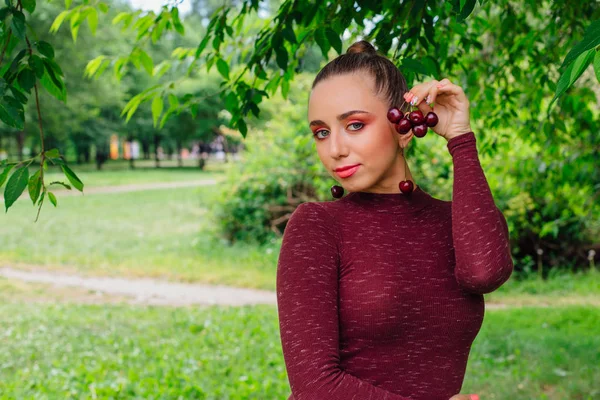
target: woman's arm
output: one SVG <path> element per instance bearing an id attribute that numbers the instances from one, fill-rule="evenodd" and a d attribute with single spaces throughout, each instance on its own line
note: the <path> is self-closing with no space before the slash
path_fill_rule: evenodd
<path id="1" fill-rule="evenodd" d="M 327 211 L 319 203 L 303 203 L 294 211 L 285 229 L 277 269 L 277 302 L 282 348 L 289 381 L 294 400 L 411 400 L 409 398 L 394 394 L 360 379 L 346 372 L 340 366 L 339 343 L 338 291 L 339 239 L 337 226 Z"/>
<path id="2" fill-rule="evenodd" d="M 454 169 L 454 176 L 452 202 L 452 234 L 456 260 L 455 275 L 460 285 L 470 292 L 481 294 L 489 293 L 495 290 L 508 280 L 513 270 L 513 263 L 510 248 L 508 227 L 504 216 L 495 204 L 491 191 L 479 161 L 474 132 L 469 132 L 451 138 L 447 143 L 447 147 L 453 159 Z"/>

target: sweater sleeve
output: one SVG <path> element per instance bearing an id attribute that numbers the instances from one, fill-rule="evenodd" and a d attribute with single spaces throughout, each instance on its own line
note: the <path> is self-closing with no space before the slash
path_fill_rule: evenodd
<path id="1" fill-rule="evenodd" d="M 330 214 L 317 202 L 301 203 L 290 218 L 285 229 L 278 261 L 276 283 L 278 313 L 282 348 L 292 395 L 288 398 L 298 400 L 412 400 L 373 385 L 346 372 L 340 367 L 338 300 L 339 232 Z"/>
<path id="2" fill-rule="evenodd" d="M 465 290 L 479 294 L 483 294 L 493 292 L 508 280 L 513 270 L 513 263 L 510 248 L 508 227 L 505 217 L 495 204 L 490 188 L 479 161 L 475 135 L 472 131 L 448 140 L 447 147 L 453 159 L 454 171 L 453 192 L 451 205 L 452 235 L 456 261 L 455 274 L 457 281 Z"/>

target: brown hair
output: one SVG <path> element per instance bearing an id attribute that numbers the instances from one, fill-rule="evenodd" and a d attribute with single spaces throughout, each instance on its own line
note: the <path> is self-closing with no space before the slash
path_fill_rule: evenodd
<path id="1" fill-rule="evenodd" d="M 333 76 L 357 72 L 366 72 L 375 79 L 375 95 L 378 96 L 383 92 L 382 98 L 388 102 L 389 107 L 398 107 L 404 112 L 408 111 L 409 104 L 404 101 L 403 96 L 408 91 L 407 86 L 406 79 L 394 63 L 385 56 L 378 53 L 370 42 L 363 40 L 354 43 L 347 49 L 346 53 L 339 56 L 325 65 L 315 78 L 312 88 L 319 82 Z"/>

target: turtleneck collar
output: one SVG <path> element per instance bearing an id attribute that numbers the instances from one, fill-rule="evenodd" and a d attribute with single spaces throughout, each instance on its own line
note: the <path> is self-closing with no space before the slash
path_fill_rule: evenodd
<path id="1" fill-rule="evenodd" d="M 375 212 L 394 213 L 411 213 L 422 209 L 431 204 L 434 199 L 431 195 L 421 189 L 417 184 L 411 194 L 405 194 L 401 192 L 393 193 L 354 192 L 350 192 L 346 197 L 347 201 L 355 204 L 364 209 Z"/>

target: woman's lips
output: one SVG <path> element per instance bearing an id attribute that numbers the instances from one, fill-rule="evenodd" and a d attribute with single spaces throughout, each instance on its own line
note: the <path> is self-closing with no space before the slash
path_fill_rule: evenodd
<path id="1" fill-rule="evenodd" d="M 351 176 L 352 175 L 357 171 L 360 166 L 361 165 L 357 165 L 357 166 L 341 171 L 336 171 L 336 174 L 342 178 L 346 178 Z"/>

